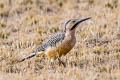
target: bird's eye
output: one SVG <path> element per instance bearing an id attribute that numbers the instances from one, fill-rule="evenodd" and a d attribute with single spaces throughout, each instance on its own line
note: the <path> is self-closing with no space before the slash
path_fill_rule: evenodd
<path id="1" fill-rule="evenodd" d="M 75 21 L 72 22 L 75 23 Z"/>

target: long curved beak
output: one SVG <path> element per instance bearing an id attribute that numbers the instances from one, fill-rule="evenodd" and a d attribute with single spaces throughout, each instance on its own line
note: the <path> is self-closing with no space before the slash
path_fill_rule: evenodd
<path id="1" fill-rule="evenodd" d="M 72 30 L 76 28 L 76 26 L 82 22 L 86 21 L 87 20 L 91 19 L 91 17 L 83 19 L 76 19 L 76 21 L 75 25 L 72 25 L 74 26 L 70 29 Z"/>

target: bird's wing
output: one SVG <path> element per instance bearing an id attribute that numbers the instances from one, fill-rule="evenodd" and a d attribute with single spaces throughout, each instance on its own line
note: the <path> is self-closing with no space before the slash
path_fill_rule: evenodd
<path id="1" fill-rule="evenodd" d="M 23 57 L 20 61 L 21 62 L 25 60 L 26 59 L 33 57 L 39 52 L 44 51 L 49 47 L 54 47 L 59 43 L 60 43 L 64 40 L 65 36 L 65 33 L 60 33 L 62 34 L 58 34 L 47 41 L 48 42 L 42 43 L 44 44 L 40 46 L 35 50 L 28 56 Z"/>
<path id="2" fill-rule="evenodd" d="M 62 34 L 58 34 L 50 39 L 44 43 L 42 44 L 44 45 L 39 46 L 37 49 L 32 52 L 32 53 L 36 53 L 41 51 L 45 51 L 48 47 L 54 47 L 59 43 L 63 41 L 65 36 L 65 33 L 60 33 Z"/>

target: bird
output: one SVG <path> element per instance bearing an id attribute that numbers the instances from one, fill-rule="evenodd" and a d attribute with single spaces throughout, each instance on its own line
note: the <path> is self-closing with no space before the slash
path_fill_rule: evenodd
<path id="1" fill-rule="evenodd" d="M 18 60 L 21 62 L 25 60 L 33 57 L 37 55 L 35 54 L 40 54 L 45 53 L 43 54 L 47 55 L 48 58 L 52 60 L 52 61 L 57 59 L 61 61 L 59 58 L 62 56 L 65 56 L 74 46 L 76 42 L 75 31 L 79 24 L 87 20 L 91 19 L 91 17 L 87 17 L 89 18 L 77 19 L 70 19 L 66 22 L 64 27 L 64 31 L 58 34 L 57 34 L 45 42 L 43 42 L 43 44 L 39 46 L 39 47 L 32 51 L 30 55 L 26 56 L 25 55 L 22 59 Z M 80 27 L 80 28 L 81 29 L 83 26 Z"/>

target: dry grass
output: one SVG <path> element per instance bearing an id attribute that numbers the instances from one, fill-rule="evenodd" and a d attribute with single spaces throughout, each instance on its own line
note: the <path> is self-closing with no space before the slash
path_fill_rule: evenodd
<path id="1" fill-rule="evenodd" d="M 120 0 L 0 0 L 0 80 L 120 80 Z M 83 18 L 87 17 L 92 17 L 92 20 L 80 25 L 81 26 L 86 26 L 81 33 L 79 27 L 76 32 L 77 39 L 77 43 L 73 50 L 65 56 L 60 59 L 65 62 L 67 67 L 64 68 L 62 65 L 59 65 L 57 60 L 53 63 L 45 56 L 37 56 L 31 59 L 25 61 L 21 63 L 17 63 L 17 60 L 23 56 L 28 54 L 45 40 L 49 38 L 55 34 L 55 33 L 60 31 L 64 28 L 64 24 L 68 19 L 73 18 Z"/>

